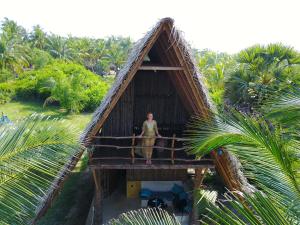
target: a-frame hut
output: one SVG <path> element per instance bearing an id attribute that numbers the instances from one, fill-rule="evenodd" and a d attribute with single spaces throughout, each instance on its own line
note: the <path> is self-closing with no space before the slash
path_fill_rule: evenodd
<path id="1" fill-rule="evenodd" d="M 173 20 L 168 17 L 159 21 L 142 39 L 137 42 L 132 50 L 127 62 L 117 75 L 116 80 L 109 92 L 95 112 L 92 121 L 87 127 L 82 137 L 90 151 L 89 166 L 92 171 L 95 182 L 95 196 L 90 216 L 94 224 L 101 224 L 107 213 L 104 208 L 108 206 L 113 208 L 113 204 L 104 202 L 103 198 L 119 190 L 128 198 L 139 198 L 139 193 L 144 190 L 151 190 L 157 195 L 173 188 L 184 184 L 189 175 L 187 171 L 195 171 L 194 178 L 194 189 L 200 186 L 207 168 L 215 168 L 220 174 L 228 188 L 232 190 L 243 190 L 243 181 L 236 163 L 232 164 L 232 157 L 226 152 L 220 156 L 214 153 L 207 157 L 198 159 L 193 155 L 188 155 L 185 151 L 183 133 L 190 118 L 195 115 L 205 118 L 209 118 L 212 105 L 195 64 L 189 47 L 182 37 L 181 33 L 174 28 Z M 148 111 L 152 111 L 163 138 L 156 141 L 151 165 L 146 165 L 145 160 L 140 153 L 140 139 L 136 135 L 140 134 L 142 125 Z M 146 206 L 142 199 L 136 207 Z M 189 223 L 194 223 L 192 218 Z"/>

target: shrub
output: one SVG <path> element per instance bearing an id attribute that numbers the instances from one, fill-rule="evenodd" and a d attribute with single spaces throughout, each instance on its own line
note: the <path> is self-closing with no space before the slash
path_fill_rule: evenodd
<path id="1" fill-rule="evenodd" d="M 0 104 L 3 104 L 10 101 L 15 94 L 15 90 L 14 87 L 13 82 L 7 82 L 5 83 L 0 83 Z"/>
<path id="2" fill-rule="evenodd" d="M 6 69 L 0 69 L 0 82 L 6 82 L 13 79 L 14 77 L 13 73 L 10 71 Z"/>
<path id="3" fill-rule="evenodd" d="M 45 67 L 45 66 L 53 61 L 53 59 L 51 55 L 47 52 L 46 51 L 35 48 L 32 51 L 31 55 L 30 62 L 33 67 L 33 68 L 38 69 Z"/>
<path id="4" fill-rule="evenodd" d="M 26 99 L 31 98 L 41 100 L 45 102 L 44 106 L 54 101 L 59 103 L 60 106 L 71 112 L 78 112 L 92 110 L 97 107 L 105 94 L 109 86 L 101 77 L 91 72 L 80 65 L 56 60 L 40 69 L 24 72 L 16 81 L 16 96 L 19 98 L 24 98 Z"/>

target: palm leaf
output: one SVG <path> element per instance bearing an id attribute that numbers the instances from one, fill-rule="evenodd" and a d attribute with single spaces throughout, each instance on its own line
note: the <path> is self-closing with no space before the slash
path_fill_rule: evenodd
<path id="1" fill-rule="evenodd" d="M 107 225 L 180 225 L 180 222 L 176 219 L 174 215 L 171 215 L 167 212 L 159 208 L 148 208 L 146 209 L 141 209 L 127 212 L 120 215 L 119 218 L 110 220 Z"/>
<path id="2" fill-rule="evenodd" d="M 283 94 L 271 101 L 267 103 L 266 110 L 266 117 L 268 118 L 276 121 L 288 128 L 294 128 L 298 129 L 300 128 L 299 124 L 300 120 L 300 90 L 296 89 L 295 91 L 289 92 Z"/>
<path id="3" fill-rule="evenodd" d="M 4 126 L 0 127 L 0 217 L 0 224 L 28 224 L 34 218 L 36 209 L 43 201 L 51 187 L 53 181 L 71 158 L 80 148 L 75 135 L 76 131 L 67 125 L 62 121 L 56 120 L 52 120 L 47 117 L 39 115 L 33 115 L 12 126 Z"/>
<path id="4" fill-rule="evenodd" d="M 225 147 L 235 155 L 236 155 L 243 165 L 245 175 L 259 188 L 263 190 L 276 202 L 286 209 L 293 205 L 293 212 L 295 215 L 299 214 L 300 207 L 299 170 L 299 158 L 296 153 L 299 152 L 299 146 L 295 145 L 295 141 L 288 139 L 281 135 L 279 128 L 273 127 L 261 118 L 253 118 L 234 111 L 221 115 L 217 115 L 214 123 L 208 123 L 197 119 L 190 127 L 188 134 L 193 140 L 188 144 L 192 152 L 199 155 L 204 155 L 215 149 Z"/>
<path id="5" fill-rule="evenodd" d="M 244 202 L 242 203 L 236 198 L 231 195 L 226 195 L 225 200 L 219 201 L 219 204 L 212 204 L 207 208 L 208 212 L 205 216 L 206 217 L 202 220 L 202 224 L 209 225 L 213 224 L 224 225 L 280 225 L 295 224 L 298 222 L 292 218 L 288 218 L 286 214 L 269 198 L 264 194 L 260 192 L 257 192 L 251 196 L 246 194 L 244 197 Z"/>

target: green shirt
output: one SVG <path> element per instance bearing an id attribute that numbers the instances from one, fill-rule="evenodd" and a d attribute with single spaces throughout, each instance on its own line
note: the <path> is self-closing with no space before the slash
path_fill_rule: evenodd
<path id="1" fill-rule="evenodd" d="M 143 124 L 143 127 L 142 127 L 144 134 L 144 136 L 156 136 L 156 132 L 157 134 L 158 132 L 157 124 L 155 120 L 153 120 L 150 122 L 147 120 L 145 120 Z"/>

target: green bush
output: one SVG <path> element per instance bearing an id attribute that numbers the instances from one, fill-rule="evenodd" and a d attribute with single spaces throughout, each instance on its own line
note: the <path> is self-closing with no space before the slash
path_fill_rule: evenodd
<path id="1" fill-rule="evenodd" d="M 10 101 L 15 94 L 15 92 L 13 82 L 8 82 L 4 83 L 0 83 L 0 104 L 3 104 Z"/>
<path id="2" fill-rule="evenodd" d="M 47 52 L 43 50 L 37 49 L 39 48 L 34 48 L 31 53 L 30 62 L 33 68 L 38 69 L 40 69 L 44 67 L 48 64 L 52 62 L 53 60 L 52 56 Z"/>
<path id="3" fill-rule="evenodd" d="M 0 83 L 2 82 L 6 82 L 13 79 L 14 77 L 13 73 L 9 70 L 5 69 L 0 69 Z"/>
<path id="4" fill-rule="evenodd" d="M 15 87 L 17 99 L 37 99 L 45 102 L 45 106 L 53 102 L 57 102 L 62 107 L 71 112 L 77 112 L 93 110 L 97 107 L 105 94 L 109 86 L 102 78 L 86 69 L 82 66 L 74 63 L 70 63 L 56 60 L 42 68 L 37 70 L 27 71 L 22 74 L 16 81 Z"/>

